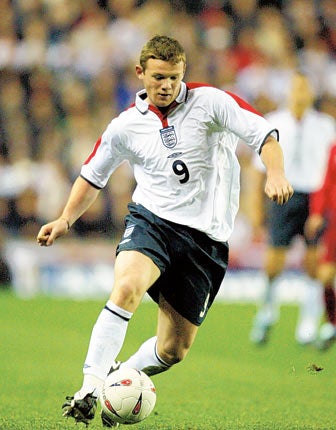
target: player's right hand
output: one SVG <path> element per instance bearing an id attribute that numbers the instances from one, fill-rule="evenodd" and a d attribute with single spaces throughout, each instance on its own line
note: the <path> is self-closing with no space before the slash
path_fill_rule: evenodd
<path id="1" fill-rule="evenodd" d="M 276 202 L 277 204 L 282 205 L 286 203 L 293 195 L 294 191 L 291 185 L 287 180 L 283 173 L 281 172 L 271 172 L 267 175 L 265 187 L 265 192 L 269 199 Z"/>
<path id="2" fill-rule="evenodd" d="M 51 246 L 57 238 L 66 234 L 69 230 L 69 226 L 67 220 L 63 218 L 60 218 L 43 226 L 42 226 L 37 236 L 37 243 L 41 246 Z"/>

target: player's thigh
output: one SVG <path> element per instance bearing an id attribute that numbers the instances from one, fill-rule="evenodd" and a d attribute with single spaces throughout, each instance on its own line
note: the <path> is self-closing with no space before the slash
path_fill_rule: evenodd
<path id="1" fill-rule="evenodd" d="M 192 323 L 182 316 L 166 301 L 162 295 L 160 295 L 159 302 L 157 336 L 158 340 L 157 341 L 158 352 L 162 359 L 166 360 L 171 364 L 182 360 L 186 356 L 194 341 L 199 327 Z"/>
<path id="2" fill-rule="evenodd" d="M 122 251 L 117 255 L 114 268 L 114 284 L 110 298 L 115 304 L 133 312 L 141 300 L 143 296 L 153 283 L 157 280 L 160 275 L 160 270 L 150 258 L 141 252 L 129 250 L 130 251 Z"/>

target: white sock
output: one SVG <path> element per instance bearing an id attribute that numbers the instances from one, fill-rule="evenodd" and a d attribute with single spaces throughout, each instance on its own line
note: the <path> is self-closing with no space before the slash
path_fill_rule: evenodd
<path id="1" fill-rule="evenodd" d="M 141 370 L 149 376 L 157 374 L 168 370 L 171 366 L 162 360 L 159 356 L 157 352 L 157 338 L 156 336 L 149 339 L 142 344 L 136 353 L 132 356 L 126 361 L 121 364 L 121 368 L 125 367 L 138 369 Z"/>
<path id="2" fill-rule="evenodd" d="M 321 318 L 323 314 L 323 301 L 322 299 L 323 295 L 321 283 L 307 276 L 304 277 L 305 289 L 304 294 L 299 305 L 299 315 L 296 330 L 296 340 L 302 343 L 314 341 L 317 335 L 318 330 Z"/>
<path id="3" fill-rule="evenodd" d="M 275 323 L 279 317 L 279 306 L 277 298 L 277 285 L 279 277 L 274 278 L 271 282 L 266 276 L 265 278 L 265 283 L 263 295 L 261 301 L 256 318 L 258 322 L 266 325 Z"/>
<path id="4" fill-rule="evenodd" d="M 101 312 L 93 328 L 88 350 L 83 369 L 84 377 L 83 386 L 75 396 L 82 398 L 86 394 L 90 392 L 99 395 L 100 390 L 110 368 L 121 349 L 125 338 L 128 322 L 133 314 L 119 307 L 109 300 L 105 307 Z"/>

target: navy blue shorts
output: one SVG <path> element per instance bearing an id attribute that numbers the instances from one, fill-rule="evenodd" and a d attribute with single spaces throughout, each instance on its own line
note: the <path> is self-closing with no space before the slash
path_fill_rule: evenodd
<path id="1" fill-rule="evenodd" d="M 316 245 L 319 238 L 318 236 L 311 240 L 307 239 L 304 234 L 304 226 L 309 214 L 309 193 L 294 192 L 292 197 L 285 205 L 279 205 L 274 202 L 270 202 L 268 218 L 269 216 L 269 237 L 270 245 L 274 247 L 289 247 L 294 237 L 299 235 L 303 237 L 307 245 Z"/>
<path id="2" fill-rule="evenodd" d="M 125 232 L 117 248 L 117 253 L 126 250 L 136 250 L 150 257 L 160 270 L 162 274 L 147 292 L 154 301 L 158 302 L 160 293 L 179 314 L 197 326 L 201 324 L 214 300 L 224 278 L 228 263 L 228 244 L 212 240 L 204 233 L 189 227 L 165 220 L 155 215 L 141 205 L 131 203 L 128 207 L 130 213 L 125 217 Z"/>

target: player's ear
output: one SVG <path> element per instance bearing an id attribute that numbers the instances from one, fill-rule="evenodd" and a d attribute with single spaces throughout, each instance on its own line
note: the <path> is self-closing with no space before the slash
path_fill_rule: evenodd
<path id="1" fill-rule="evenodd" d="M 136 74 L 139 79 L 143 79 L 144 72 L 143 68 L 139 65 L 136 65 L 135 68 Z"/>

